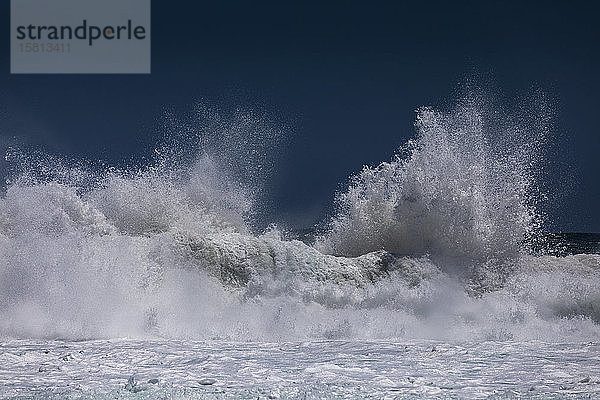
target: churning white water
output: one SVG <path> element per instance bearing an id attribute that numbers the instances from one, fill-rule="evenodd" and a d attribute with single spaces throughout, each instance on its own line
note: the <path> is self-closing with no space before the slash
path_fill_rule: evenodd
<path id="1" fill-rule="evenodd" d="M 389 344 L 418 339 L 450 342 L 447 362 L 469 362 L 458 343 L 506 342 L 539 341 L 566 343 L 596 341 L 600 334 L 600 254 L 581 254 L 559 257 L 530 252 L 541 222 L 536 206 L 541 197 L 535 179 L 548 129 L 544 117 L 529 124 L 492 106 L 479 96 L 467 95 L 451 110 L 420 109 L 417 116 L 416 135 L 391 161 L 363 169 L 337 197 L 338 210 L 312 244 L 289 239 L 275 227 L 257 234 L 250 223 L 262 197 L 259 175 L 267 178 L 273 167 L 260 154 L 274 148 L 280 134 L 251 114 L 238 113 L 229 121 L 204 108 L 199 109 L 203 124 L 189 126 L 173 120 L 173 127 L 198 146 L 197 152 L 183 154 L 168 142 L 156 150 L 157 159 L 151 166 L 130 172 L 110 168 L 96 173 L 85 167 L 65 166 L 60 160 L 12 154 L 18 166 L 0 201 L 0 336 L 15 340 L 3 342 L 0 378 L 7 389 L 0 389 L 0 395 L 20 395 L 27 384 L 7 384 L 30 363 L 37 365 L 32 382 L 43 385 L 36 374 L 54 373 L 49 385 L 71 375 L 58 373 L 75 367 L 69 362 L 42 371 L 43 346 L 57 357 L 64 357 L 57 342 L 18 342 L 18 338 L 75 340 L 133 338 L 131 363 L 163 362 L 172 398 L 187 398 L 177 385 L 188 385 L 165 354 L 152 361 L 142 354 L 177 340 L 200 340 L 262 343 L 309 342 L 305 357 L 347 345 L 366 357 L 384 348 L 376 339 Z M 315 364 L 297 360 L 305 376 L 321 376 L 314 393 L 330 393 L 339 381 L 342 397 L 380 396 L 387 388 L 417 383 L 420 388 L 428 386 L 430 370 L 412 378 L 389 364 L 342 366 L 332 356 Z M 109 364 L 91 360 L 84 353 L 101 351 L 114 358 L 110 347 L 120 348 L 129 342 L 95 342 L 88 346 L 69 344 L 68 352 L 81 368 L 112 368 Z M 78 391 L 126 386 L 127 367 L 114 367 L 117 375 L 92 384 L 80 384 Z M 273 372 L 287 398 L 302 398 L 292 378 Z M 352 376 L 386 383 L 356 390 Z M 226 359 L 207 369 L 225 383 Z M 596 370 L 580 376 L 575 372 L 560 381 L 571 388 Z M 448 392 L 456 396 L 493 395 L 494 390 L 477 391 Z M 416 389 L 409 394 L 428 396 L 447 392 L 439 392 Z M 261 375 L 252 366 L 239 364 L 236 370 Z M 195 392 L 194 396 L 229 396 L 225 392 Z M 264 355 L 247 354 L 248 359 L 265 364 Z M 196 342 L 179 342 L 182 355 Z M 251 385 L 246 395 L 268 395 Z M 517 387 L 524 392 L 536 385 L 523 375 L 527 385 Z M 194 383 L 205 375 L 194 369 Z M 414 364 L 425 353 L 415 352 Z M 455 390 L 461 384 L 449 378 Z M 213 351 L 226 351 L 221 343 Z M 64 381 L 59 386 L 66 397 Z"/>

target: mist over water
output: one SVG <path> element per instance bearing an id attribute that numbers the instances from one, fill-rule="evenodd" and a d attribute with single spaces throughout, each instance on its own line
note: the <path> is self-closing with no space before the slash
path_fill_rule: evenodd
<path id="1" fill-rule="evenodd" d="M 142 169 L 89 168 L 84 162 L 70 163 L 50 156 L 9 152 L 15 170 L 0 201 L 0 335 L 13 337 L 72 338 L 150 337 L 274 341 L 331 338 L 387 339 L 432 338 L 449 340 L 526 339 L 574 341 L 595 338 L 600 332 L 600 256 L 591 253 L 558 257 L 530 253 L 529 245 L 536 237 L 542 220 L 537 203 L 544 198 L 535 182 L 548 133 L 548 116 L 512 113 L 479 94 L 467 94 L 447 111 L 425 107 L 417 111 L 416 136 L 391 161 L 365 168 L 350 179 L 348 190 L 337 195 L 338 210 L 313 244 L 292 240 L 274 226 L 258 233 L 253 224 L 267 200 L 268 185 L 276 168 L 272 155 L 282 150 L 284 133 L 253 113 L 238 111 L 224 115 L 202 105 L 184 119 L 168 114 L 165 139 L 156 149 L 154 162 Z"/>

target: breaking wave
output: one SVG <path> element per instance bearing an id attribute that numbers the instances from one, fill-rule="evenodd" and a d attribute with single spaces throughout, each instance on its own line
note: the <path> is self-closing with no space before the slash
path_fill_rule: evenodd
<path id="1" fill-rule="evenodd" d="M 541 226 L 535 175 L 546 134 L 545 119 L 532 125 L 505 113 L 476 95 L 467 95 L 452 110 L 419 109 L 415 136 L 392 161 L 364 170 L 352 178 L 348 190 L 337 196 L 338 211 L 313 244 L 288 238 L 274 226 L 257 234 L 252 222 L 257 210 L 265 205 L 266 184 L 275 168 L 269 156 L 281 146 L 281 132 L 252 113 L 237 112 L 226 117 L 200 105 L 192 121 L 184 123 L 170 114 L 167 118 L 171 130 L 184 137 L 185 148 L 170 140 L 156 150 L 156 159 L 148 168 L 125 170 L 106 168 L 99 170 L 45 156 L 9 152 L 16 169 L 0 201 L 0 336 L 57 338 L 146 337 L 275 341 L 326 338 L 398 339 L 403 338 L 432 338 L 462 340 L 508 339 L 585 340 L 600 334 L 600 255 L 583 254 L 560 257 L 532 254 L 527 247 Z"/>
<path id="2" fill-rule="evenodd" d="M 482 97 L 472 95 L 465 98 L 450 112 L 437 111 L 431 108 L 418 109 L 416 124 L 417 136 L 406 145 L 402 154 L 373 168 L 367 166 L 357 175 L 352 178 L 350 188 L 338 196 L 339 214 L 333 218 L 329 231 L 318 240 L 318 247 L 323 251 L 336 254 L 357 255 L 379 249 L 410 255 L 432 253 L 437 255 L 483 259 L 498 258 L 505 259 L 520 253 L 525 239 L 531 236 L 539 225 L 539 216 L 536 210 L 537 195 L 534 176 L 547 132 L 535 130 L 495 111 Z"/>

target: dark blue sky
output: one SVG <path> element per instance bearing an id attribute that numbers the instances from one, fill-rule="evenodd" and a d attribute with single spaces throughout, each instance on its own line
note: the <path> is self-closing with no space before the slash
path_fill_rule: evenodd
<path id="1" fill-rule="evenodd" d="M 474 73 L 493 77 L 494 83 L 508 98 L 520 96 L 537 87 L 547 92 L 556 107 L 555 124 L 569 153 L 557 163 L 552 193 L 561 193 L 548 209 L 554 229 L 576 231 L 600 231 L 600 137 L 596 120 L 600 106 L 599 6 L 592 2 L 517 2 L 495 1 L 431 2 L 309 2 L 221 2 L 207 6 L 196 2 L 154 0 L 152 7 L 152 75 L 9 75 L 9 1 L 1 5 L 4 30 L 0 63 L 0 147 L 18 136 L 18 140 L 58 154 L 122 164 L 148 155 L 156 138 L 156 124 L 165 108 L 184 110 L 200 98 L 230 106 L 256 107 L 295 129 L 274 194 L 273 219 L 288 219 L 297 224 L 307 224 L 318 218 L 349 175 L 365 165 L 389 159 L 397 147 L 413 134 L 414 110 L 423 105 L 444 105 L 453 97 L 464 78 Z"/>

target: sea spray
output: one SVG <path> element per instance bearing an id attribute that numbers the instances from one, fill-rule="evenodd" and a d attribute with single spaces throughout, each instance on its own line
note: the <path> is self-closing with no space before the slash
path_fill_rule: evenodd
<path id="1" fill-rule="evenodd" d="M 539 135 L 491 108 L 477 96 L 467 96 L 452 110 L 420 109 L 417 121 L 418 134 L 393 161 L 363 171 L 354 178 L 348 191 L 339 196 L 340 211 L 315 246 L 283 237 L 275 227 L 260 235 L 251 223 L 254 209 L 261 206 L 260 173 L 270 168 L 237 165 L 235 160 L 252 160 L 260 151 L 246 153 L 241 144 L 218 146 L 222 138 L 242 137 L 263 123 L 249 124 L 238 117 L 186 123 L 184 147 L 174 142 L 155 147 L 156 161 L 146 168 L 93 170 L 80 162 L 73 165 L 54 157 L 19 157 L 20 165 L 0 201 L 0 332 L 1 336 L 75 338 L 149 337 L 273 341 L 316 339 L 382 339 L 429 338 L 453 340 L 555 339 L 588 340 L 600 334 L 596 310 L 600 308 L 600 255 L 575 255 L 562 258 L 527 255 L 522 244 L 537 227 L 534 171 L 539 153 Z M 471 265 L 478 280 L 465 279 L 455 265 Z M 242 122 L 237 134 L 228 131 Z"/>
<path id="2" fill-rule="evenodd" d="M 540 225 L 539 215 L 535 207 L 538 193 L 534 176 L 539 163 L 540 148 L 546 139 L 544 130 L 532 132 L 486 102 L 483 96 L 470 94 L 449 111 L 439 111 L 426 106 L 418 110 L 415 125 L 417 134 L 392 161 L 382 163 L 375 167 L 366 167 L 352 178 L 348 190 L 339 194 L 337 200 L 339 212 L 332 219 L 328 231 L 317 240 L 317 248 L 327 253 L 353 256 L 381 249 L 394 253 L 412 255 L 425 254 L 481 260 L 506 259 L 520 254 L 524 243 Z"/>

